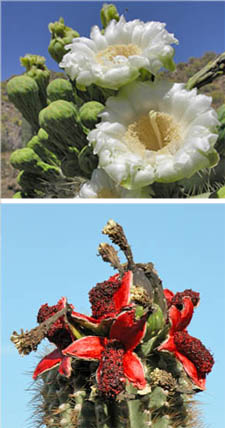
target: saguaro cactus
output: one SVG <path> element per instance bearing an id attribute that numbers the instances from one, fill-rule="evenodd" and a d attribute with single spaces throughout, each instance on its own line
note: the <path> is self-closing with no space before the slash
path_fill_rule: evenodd
<path id="1" fill-rule="evenodd" d="M 186 82 L 173 85 L 156 77 L 161 66 L 173 71 L 175 66 L 173 59 L 174 49 L 171 45 L 177 43 L 176 37 L 165 30 L 165 24 L 152 22 L 144 23 L 137 20 L 128 22 L 118 12 L 114 4 L 104 4 L 100 12 L 102 29 L 95 26 L 90 35 L 90 39 L 81 36 L 73 29 L 65 25 L 63 18 L 48 25 L 51 36 L 48 52 L 65 72 L 65 78 L 59 78 L 49 83 L 50 72 L 45 65 L 45 57 L 28 54 L 20 62 L 26 69 L 25 75 L 12 78 L 7 85 L 9 98 L 20 111 L 32 129 L 32 135 L 35 139 L 27 142 L 27 148 L 32 148 L 45 164 L 59 167 L 60 179 L 54 184 L 45 177 L 45 185 L 38 197 L 94 197 L 98 198 L 139 197 L 157 198 L 222 197 L 223 191 L 217 192 L 225 185 L 224 168 L 224 116 L 220 108 L 218 117 L 210 106 L 211 100 L 206 96 L 197 94 L 197 90 L 224 74 L 224 52 Z M 28 174 L 17 177 L 22 191 L 14 197 L 37 197 L 37 188 L 31 189 L 30 183 L 25 183 Z M 23 156 L 28 152 L 22 151 L 20 155 L 21 164 Z M 12 162 L 13 167 L 18 168 L 18 163 Z M 28 172 L 36 175 L 36 170 Z M 179 99 L 179 108 L 172 107 L 177 105 Z"/>
<path id="2" fill-rule="evenodd" d="M 44 427 L 61 428 L 146 428 L 150 426 L 154 428 L 175 428 L 198 427 L 194 405 L 194 395 L 205 388 L 207 375 L 211 370 L 214 362 L 213 357 L 200 340 L 190 336 L 186 329 L 200 301 L 199 293 L 190 289 L 175 293 L 162 287 L 162 283 L 152 263 L 135 263 L 131 249 L 122 227 L 111 219 L 102 231 L 116 244 L 125 255 L 127 263 L 121 264 L 116 249 L 107 243 L 100 244 L 98 251 L 104 261 L 110 263 L 118 272 L 106 281 L 99 283 L 89 291 L 92 314 L 89 316 L 76 312 L 74 306 L 68 303 L 65 297 L 61 298 L 55 306 L 49 306 L 46 302 L 39 310 L 37 317 L 38 326 L 30 331 L 13 332 L 11 339 L 21 355 L 25 355 L 36 350 L 42 339 L 46 337 L 55 347 L 49 354 L 43 357 L 35 369 L 33 377 L 36 383 L 36 397 L 39 404 L 38 420 Z"/>

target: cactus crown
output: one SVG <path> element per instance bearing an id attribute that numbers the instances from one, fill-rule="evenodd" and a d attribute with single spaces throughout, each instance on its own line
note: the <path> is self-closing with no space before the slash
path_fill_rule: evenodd
<path id="1" fill-rule="evenodd" d="M 142 299 L 134 299 L 139 287 L 141 296 L 144 290 L 137 282 L 133 287 L 131 279 L 141 278 L 140 271 L 145 275 L 145 280 L 149 281 L 149 264 L 135 264 L 130 246 L 120 225 L 110 219 L 103 232 L 123 250 L 128 262 L 122 266 L 116 253 L 109 249 L 107 258 L 102 250 L 104 243 L 99 248 L 103 260 L 120 267 L 121 273 L 93 287 L 89 294 L 93 314 L 91 317 L 74 311 L 74 306 L 69 304 L 63 296 L 56 305 L 50 306 L 46 303 L 39 310 L 37 318 L 39 326 L 32 330 L 19 334 L 14 331 L 11 339 L 21 354 L 26 354 L 35 349 L 44 337 L 56 345 L 56 349 L 42 359 L 36 368 L 33 377 L 39 379 L 38 396 L 42 403 L 42 424 L 48 427 L 80 428 L 89 426 L 111 428 L 167 427 L 176 428 L 197 427 L 197 423 L 193 416 L 193 397 L 196 392 L 205 388 L 206 376 L 212 369 L 214 362 L 213 357 L 200 340 L 188 335 L 187 326 L 199 301 L 199 294 L 189 289 L 175 294 L 169 290 L 163 290 L 156 272 L 151 264 L 155 279 L 151 289 L 151 298 L 142 303 Z M 168 303 L 167 315 L 168 323 L 163 315 L 165 308 L 165 297 Z M 139 276 L 135 276 L 138 268 Z M 148 277 L 143 273 L 148 271 Z"/>

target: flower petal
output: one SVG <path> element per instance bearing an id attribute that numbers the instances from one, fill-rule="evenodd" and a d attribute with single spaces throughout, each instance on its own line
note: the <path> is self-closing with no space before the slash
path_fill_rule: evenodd
<path id="1" fill-rule="evenodd" d="M 77 312 L 73 311 L 68 317 L 69 322 L 76 327 L 77 324 L 82 326 L 90 330 L 96 334 L 101 335 L 103 335 L 107 333 L 112 323 L 113 319 L 114 318 L 100 319 L 99 319 L 81 314 Z"/>
<path id="2" fill-rule="evenodd" d="M 127 305 L 129 301 L 130 289 L 130 288 L 132 284 L 133 277 L 133 273 L 130 271 L 126 272 L 125 272 L 123 276 L 121 281 L 121 285 L 118 289 L 114 294 L 113 297 L 114 303 L 117 311 L 118 313 L 121 309 L 123 307 Z"/>
<path id="3" fill-rule="evenodd" d="M 107 344 L 107 339 L 102 337 L 94 336 L 87 336 L 74 342 L 65 349 L 62 351 L 63 355 L 72 356 L 83 359 L 90 360 L 100 360 L 102 352 L 104 349 L 106 342 Z"/>
<path id="4" fill-rule="evenodd" d="M 63 358 L 63 356 L 61 352 L 57 349 L 55 349 L 55 350 L 47 355 L 40 361 L 35 370 L 33 375 L 33 379 L 35 379 L 40 375 L 45 372 L 55 367 L 59 364 L 60 364 Z"/>
<path id="5" fill-rule="evenodd" d="M 162 350 L 173 352 L 177 349 L 176 348 L 174 341 L 174 335 L 173 337 L 172 335 L 167 338 L 169 339 L 165 339 L 167 340 L 161 344 L 157 349 L 159 350 L 157 351 L 164 351 Z"/>
<path id="6" fill-rule="evenodd" d="M 146 328 L 146 316 L 144 315 L 140 320 L 136 321 L 134 318 L 135 312 L 132 308 L 132 310 L 127 311 L 120 314 L 113 323 L 110 332 L 110 339 L 116 339 L 124 345 L 126 350 L 134 350 L 141 341 L 145 334 Z"/>
<path id="7" fill-rule="evenodd" d="M 105 88 L 117 89 L 122 86 L 136 79 L 139 75 L 139 70 L 143 67 L 150 72 L 154 74 L 163 66 L 169 68 L 175 51 L 169 45 L 177 42 L 173 35 L 168 33 L 165 28 L 165 24 L 157 22 L 150 22 L 146 23 L 136 20 L 126 22 L 124 17 L 120 17 L 119 22 L 112 20 L 106 28 L 103 35 L 97 26 L 93 26 L 89 39 L 85 37 L 79 37 L 73 40 L 71 44 L 65 47 L 68 51 L 61 61 L 60 66 L 64 68 L 66 72 L 70 77 L 87 86 L 93 83 Z"/>
<path id="8" fill-rule="evenodd" d="M 172 332 L 176 330 L 181 320 L 181 313 L 177 308 L 177 307 L 173 305 L 169 308 L 168 315 L 169 313 L 169 318 L 171 325 L 170 334 L 172 334 Z"/>
<path id="9" fill-rule="evenodd" d="M 61 363 L 58 370 L 60 374 L 65 376 L 69 378 L 71 374 L 72 369 L 71 364 L 71 358 L 66 356 L 63 356 Z"/>
<path id="10" fill-rule="evenodd" d="M 140 360 L 135 353 L 134 353 L 130 351 L 126 352 L 123 358 L 123 362 L 124 372 L 125 375 L 132 384 L 139 389 L 141 389 L 145 388 L 146 384 L 146 380 L 145 379 L 143 366 Z"/>
<path id="11" fill-rule="evenodd" d="M 117 185 L 103 169 L 99 168 L 93 171 L 90 182 L 89 180 L 81 186 L 78 196 L 76 198 L 110 198 L 145 198 L 149 197 L 149 191 L 144 189 L 132 190 L 128 190 L 123 187 Z"/>
<path id="12" fill-rule="evenodd" d="M 180 312 L 181 314 L 181 318 L 179 323 L 177 324 L 176 329 L 177 330 L 184 330 L 189 324 L 192 318 L 194 310 L 194 306 L 192 302 L 190 297 L 184 297 L 183 300 L 183 308 Z"/>
<path id="13" fill-rule="evenodd" d="M 185 370 L 192 380 L 201 390 L 205 390 L 205 388 L 206 378 L 202 378 L 198 376 L 197 370 L 194 364 L 185 356 L 179 352 L 175 350 L 174 354 L 177 359 L 181 362 Z"/>
<path id="14" fill-rule="evenodd" d="M 144 187 L 156 181 L 168 183 L 191 177 L 196 172 L 204 168 L 214 166 L 218 160 L 214 147 L 217 137 L 214 129 L 218 124 L 217 115 L 211 107 L 211 98 L 197 94 L 196 90 L 189 91 L 185 89 L 184 84 L 178 84 L 165 81 L 152 82 L 133 82 L 121 89 L 116 96 L 108 98 L 105 109 L 102 115 L 102 121 L 89 133 L 88 138 L 99 158 L 99 165 L 112 179 L 116 184 L 129 190 Z M 112 127 L 115 131 L 112 136 L 110 131 Z M 201 113 L 196 115 L 199 107 Z M 180 106 L 175 105 L 177 100 Z"/>
<path id="15" fill-rule="evenodd" d="M 163 290 L 164 294 L 164 295 L 166 299 L 166 300 L 170 302 L 174 295 L 174 294 L 171 290 L 167 289 L 165 289 Z"/>
<path id="16" fill-rule="evenodd" d="M 79 313 L 72 310 L 71 317 L 78 321 L 81 325 L 87 326 L 88 324 L 85 323 L 85 322 L 93 324 L 98 324 L 99 322 L 99 320 L 95 318 L 90 316 L 85 316 L 87 315 Z M 82 324 L 82 320 L 84 323 Z"/>

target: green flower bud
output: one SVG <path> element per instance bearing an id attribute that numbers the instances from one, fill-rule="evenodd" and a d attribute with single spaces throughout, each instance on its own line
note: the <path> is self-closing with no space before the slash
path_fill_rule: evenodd
<path id="1" fill-rule="evenodd" d="M 71 84 L 68 80 L 60 78 L 58 78 L 49 83 L 48 87 L 47 88 L 47 100 L 48 104 L 57 100 L 59 100 L 74 101 L 73 90 L 73 88 Z"/>
<path id="2" fill-rule="evenodd" d="M 38 86 L 39 90 L 39 96 L 43 107 L 45 107 L 47 102 L 46 99 L 46 88 L 49 82 L 50 76 L 50 72 L 46 66 L 45 63 L 45 58 L 41 56 L 28 54 L 24 57 L 20 58 L 21 65 L 25 67 L 26 69 L 26 75 L 34 79 L 36 82 Z"/>
<path id="3" fill-rule="evenodd" d="M 54 166 L 49 165 L 46 163 L 41 161 L 40 157 L 30 148 L 23 148 L 17 150 L 13 152 L 10 158 L 10 161 L 13 167 L 20 170 L 24 170 L 31 173 L 36 174 L 44 178 L 48 181 L 53 181 L 57 179 L 61 176 L 60 169 Z"/>
<path id="4" fill-rule="evenodd" d="M 63 159 L 65 157 L 65 153 L 59 149 L 49 137 L 48 133 L 42 128 L 40 128 L 37 135 L 40 142 L 43 146 L 51 152 L 54 153 L 59 160 Z M 60 163 L 58 160 L 57 163 Z"/>
<path id="5" fill-rule="evenodd" d="M 67 152 L 69 146 L 75 146 L 79 149 L 83 147 L 87 143 L 85 135 L 82 128 L 80 124 L 80 120 L 78 112 L 75 105 L 73 103 L 63 100 L 58 100 L 53 102 L 47 107 L 40 112 L 39 119 L 40 126 L 48 133 L 51 140 L 63 151 Z"/>
<path id="6" fill-rule="evenodd" d="M 16 150 L 11 154 L 10 161 L 13 167 L 20 170 L 24 170 L 23 169 L 32 171 L 32 169 L 36 167 L 34 166 L 41 160 L 39 157 L 32 149 L 28 148 L 21 148 L 23 149 L 18 149 Z"/>
<path id="7" fill-rule="evenodd" d="M 95 101 L 91 101 L 84 104 L 83 104 L 79 111 L 80 114 L 80 118 L 82 122 L 87 128 L 92 129 L 95 127 L 95 126 L 99 121 L 100 120 L 98 116 L 104 109 L 104 105 L 99 102 Z"/>
<path id="8" fill-rule="evenodd" d="M 92 147 L 91 147 L 87 145 L 80 151 L 78 159 L 79 161 L 79 165 L 81 169 L 85 174 L 88 178 L 92 176 L 91 175 L 94 169 L 96 169 L 98 164 L 98 156 L 95 155 L 94 156 Z"/>
<path id="9" fill-rule="evenodd" d="M 110 21 L 114 19 L 114 20 L 119 21 L 120 17 L 117 10 L 115 5 L 111 4 L 104 4 L 100 12 L 100 16 L 103 28 L 104 30 L 110 22 Z"/>
<path id="10" fill-rule="evenodd" d="M 59 161 L 56 155 L 47 149 L 41 142 L 38 137 L 39 136 L 35 136 L 27 143 L 26 147 L 33 149 L 34 151 L 44 162 L 55 165 L 59 165 Z"/>
<path id="11" fill-rule="evenodd" d="M 79 33 L 64 24 L 64 19 L 59 17 L 59 21 L 53 22 L 55 23 L 50 23 L 48 27 L 51 34 L 51 40 L 49 45 L 48 50 L 50 54 L 55 61 L 59 63 L 62 59 L 63 57 L 66 53 L 65 46 L 70 43 L 72 42 L 73 38 L 79 37 Z"/>
<path id="12" fill-rule="evenodd" d="M 221 187 L 217 192 L 217 197 L 220 198 L 225 198 L 225 186 Z"/>
<path id="13" fill-rule="evenodd" d="M 39 89 L 37 84 L 31 77 L 25 76 L 16 76 L 9 81 L 7 85 L 7 90 L 10 101 L 14 104 L 17 109 L 21 112 L 24 117 L 31 125 L 34 132 L 35 132 L 39 129 L 38 116 L 40 111 L 42 107 L 39 95 Z"/>
<path id="14" fill-rule="evenodd" d="M 23 192 L 19 191 L 17 192 L 13 195 L 13 198 L 17 199 L 21 199 L 25 197 L 25 193 L 24 195 Z"/>
<path id="15" fill-rule="evenodd" d="M 225 186 L 222 186 L 220 189 L 215 192 L 214 192 L 208 197 L 211 198 L 225 198 Z"/>

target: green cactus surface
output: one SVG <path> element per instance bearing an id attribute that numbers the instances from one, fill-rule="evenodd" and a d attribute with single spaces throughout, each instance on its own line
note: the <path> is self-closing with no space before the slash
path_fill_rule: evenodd
<path id="1" fill-rule="evenodd" d="M 45 162 L 56 166 L 59 165 L 59 161 L 56 155 L 46 148 L 37 135 L 33 137 L 32 138 L 27 144 L 26 147 L 30 148 L 31 149 Z"/>
<path id="2" fill-rule="evenodd" d="M 87 145 L 83 147 L 83 148 L 80 152 L 78 158 L 80 169 L 82 170 L 86 177 L 90 177 L 94 169 L 97 168 L 98 162 L 98 158 L 97 156 L 93 154 L 93 149 L 89 146 Z"/>
<path id="3" fill-rule="evenodd" d="M 80 123 L 79 113 L 76 107 L 73 103 L 63 100 L 58 100 L 53 102 L 47 107 L 40 112 L 39 119 L 40 125 L 49 135 L 50 139 L 53 139 L 55 144 L 64 152 L 66 153 L 69 146 L 74 146 L 80 149 L 87 144 L 86 137 L 83 133 L 82 127 Z"/>
<path id="4" fill-rule="evenodd" d="M 14 104 L 17 109 L 21 112 L 24 117 L 31 125 L 34 132 L 35 132 L 39 129 L 38 117 L 39 113 L 42 108 L 42 106 L 39 95 L 39 89 L 37 84 L 34 79 L 28 76 L 18 76 L 14 77 L 8 82 L 7 86 L 7 90 L 10 101 Z"/>
<path id="5" fill-rule="evenodd" d="M 30 147 L 19 149 L 12 153 L 11 158 L 10 156 L 10 161 L 13 167 L 20 170 L 24 170 L 31 173 L 38 175 L 43 178 L 47 180 L 53 181 L 60 177 L 60 170 L 56 167 L 48 164 L 42 161 L 41 159 Z"/>

